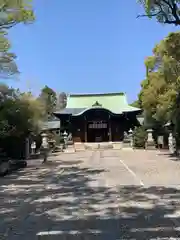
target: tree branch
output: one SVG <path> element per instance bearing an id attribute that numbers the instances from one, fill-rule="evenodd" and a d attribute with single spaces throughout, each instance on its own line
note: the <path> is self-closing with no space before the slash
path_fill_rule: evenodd
<path id="1" fill-rule="evenodd" d="M 180 25 L 180 19 L 176 20 L 165 20 L 164 23 L 171 24 L 173 24 L 177 26 Z"/>
<path id="2" fill-rule="evenodd" d="M 146 17 L 156 17 L 161 11 L 158 12 L 153 14 L 147 14 L 137 15 L 137 17 L 135 18 Z"/>
<path id="3" fill-rule="evenodd" d="M 163 2 L 169 6 L 169 8 L 173 9 L 172 8 L 174 7 L 170 4 L 171 3 L 166 0 L 162 0 L 162 2 Z"/>
<path id="4" fill-rule="evenodd" d="M 159 3 L 155 3 L 160 7 L 163 14 L 166 20 L 163 22 L 169 24 L 173 24 L 177 26 L 178 25 L 180 25 L 180 18 L 177 13 L 178 8 L 176 3 L 173 3 L 173 5 L 169 4 L 171 3 L 166 0 L 161 0 L 170 8 L 173 18 L 174 16 L 175 20 L 169 20 L 166 13 L 164 12 L 162 8 L 160 3 L 158 4 Z"/>
<path id="5" fill-rule="evenodd" d="M 178 8 L 176 4 L 175 3 L 173 4 L 172 13 L 173 15 L 176 20 L 177 24 L 179 22 L 180 24 L 180 16 L 178 16 Z"/>

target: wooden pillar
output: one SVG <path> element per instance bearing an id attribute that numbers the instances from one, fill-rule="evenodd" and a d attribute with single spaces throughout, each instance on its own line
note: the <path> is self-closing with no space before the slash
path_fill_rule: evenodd
<path id="1" fill-rule="evenodd" d="M 84 116 L 84 132 L 85 136 L 84 137 L 86 143 L 87 141 L 87 123 L 86 116 Z"/>
<path id="2" fill-rule="evenodd" d="M 29 159 L 30 153 L 30 139 L 28 138 L 26 138 L 26 143 L 25 145 L 26 151 L 25 150 L 26 160 Z"/>
<path id="3" fill-rule="evenodd" d="M 112 142 L 112 135 L 111 122 L 111 118 L 109 114 L 109 141 Z"/>

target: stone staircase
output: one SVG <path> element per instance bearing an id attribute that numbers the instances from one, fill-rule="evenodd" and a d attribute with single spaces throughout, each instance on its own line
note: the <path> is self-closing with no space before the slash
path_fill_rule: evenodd
<path id="1" fill-rule="evenodd" d="M 85 149 L 84 143 L 80 142 L 75 142 L 74 145 L 75 152 L 80 151 L 84 151 Z"/>
<path id="2" fill-rule="evenodd" d="M 121 142 L 114 142 L 112 143 L 113 145 L 113 149 L 118 150 L 123 148 L 123 143 Z"/>
<path id="3" fill-rule="evenodd" d="M 68 145 L 68 146 L 65 150 L 66 153 L 71 153 L 75 152 L 75 148 L 73 143 L 72 145 Z"/>
<path id="4" fill-rule="evenodd" d="M 72 145 L 67 147 L 66 152 L 75 152 L 89 150 L 94 150 L 113 149 L 118 150 L 123 149 L 121 150 L 127 149 L 125 150 L 132 149 L 128 143 L 127 146 L 122 142 L 91 142 L 93 143 L 88 142 L 84 143 L 80 142 L 76 142 Z"/>
<path id="5" fill-rule="evenodd" d="M 85 143 L 84 146 L 85 144 L 85 149 L 88 150 L 92 150 L 99 149 L 99 143 L 93 142 L 95 143 Z"/>
<path id="6" fill-rule="evenodd" d="M 113 148 L 113 144 L 110 142 L 102 142 L 98 143 L 94 142 L 95 143 L 85 143 L 84 146 L 85 144 L 85 149 L 93 150 L 96 149 L 112 149 Z"/>

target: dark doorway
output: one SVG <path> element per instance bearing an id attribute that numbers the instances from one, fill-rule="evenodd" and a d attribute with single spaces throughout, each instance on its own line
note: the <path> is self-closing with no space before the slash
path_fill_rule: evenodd
<path id="1" fill-rule="evenodd" d="M 108 122 L 102 121 L 90 121 L 92 122 L 88 122 L 87 127 L 87 142 L 107 142 L 109 141 L 108 128 L 109 130 L 108 126 Z"/>

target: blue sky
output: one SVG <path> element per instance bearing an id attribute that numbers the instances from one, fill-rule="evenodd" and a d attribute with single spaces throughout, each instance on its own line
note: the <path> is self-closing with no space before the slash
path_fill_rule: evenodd
<path id="1" fill-rule="evenodd" d="M 20 25 L 11 30 L 10 37 L 13 46 L 13 50 L 18 56 L 17 62 L 21 73 L 19 82 L 9 82 L 12 86 L 19 87 L 23 90 L 31 89 L 36 95 L 45 84 L 57 91 L 64 91 L 70 93 L 92 93 L 115 92 L 126 92 L 129 102 L 135 100 L 140 88 L 140 83 L 145 76 L 144 60 L 146 56 L 151 55 L 153 47 L 170 32 L 178 29 L 172 26 L 158 24 L 155 20 L 151 20 L 144 18 L 136 19 L 137 14 L 142 12 L 140 6 L 136 4 L 136 0 L 44 0 L 34 0 L 34 7 L 36 16 L 36 20 L 34 24 L 27 26 Z"/>

